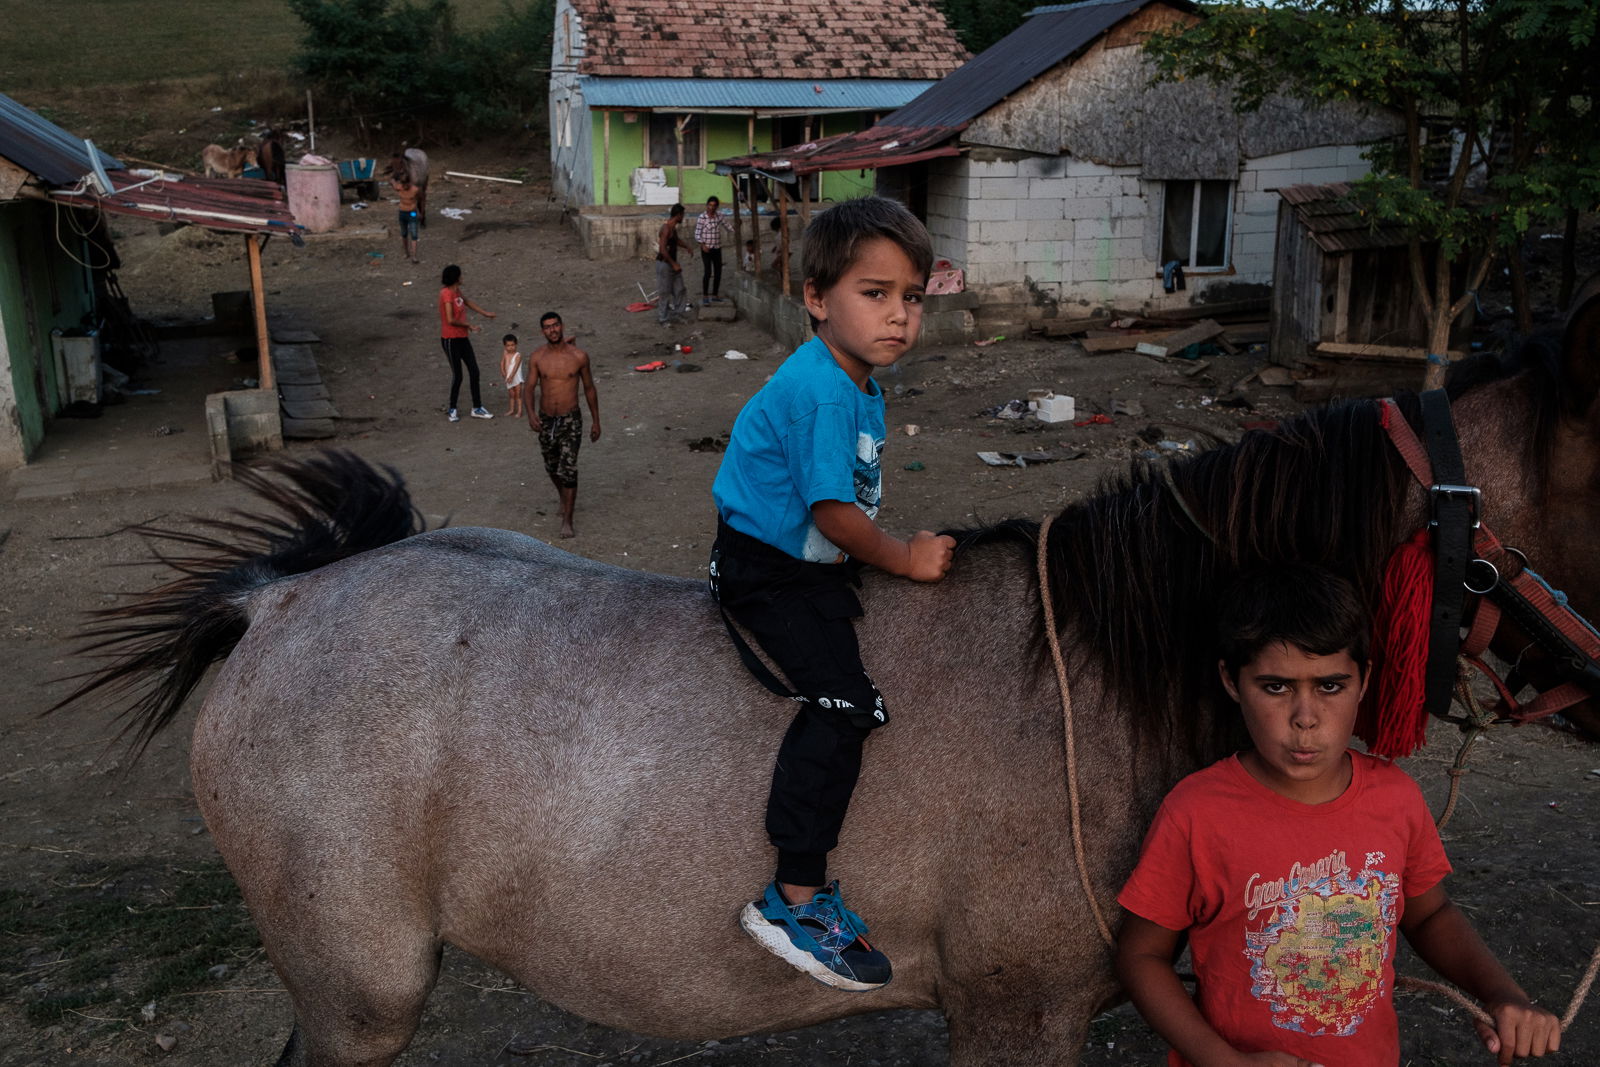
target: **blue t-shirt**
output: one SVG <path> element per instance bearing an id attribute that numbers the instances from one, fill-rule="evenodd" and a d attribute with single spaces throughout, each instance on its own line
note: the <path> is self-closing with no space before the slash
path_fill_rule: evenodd
<path id="1" fill-rule="evenodd" d="M 775 547 L 796 558 L 813 562 L 833 562 L 842 551 L 825 538 L 812 521 L 811 506 L 825 500 L 854 502 L 871 518 L 877 514 L 881 492 L 880 457 L 885 438 L 884 397 L 874 380 L 867 379 L 868 392 L 862 392 L 838 364 L 823 341 L 815 337 L 797 349 L 740 412 L 712 490 L 720 517 L 731 527 Z"/>

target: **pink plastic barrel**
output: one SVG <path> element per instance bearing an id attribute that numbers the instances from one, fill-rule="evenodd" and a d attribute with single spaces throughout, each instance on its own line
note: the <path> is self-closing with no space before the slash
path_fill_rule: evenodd
<path id="1" fill-rule="evenodd" d="M 340 181 L 338 169 L 333 165 L 312 165 L 290 164 L 286 168 L 286 190 L 290 210 L 297 222 L 312 233 L 326 233 L 339 227 L 340 194 Z"/>

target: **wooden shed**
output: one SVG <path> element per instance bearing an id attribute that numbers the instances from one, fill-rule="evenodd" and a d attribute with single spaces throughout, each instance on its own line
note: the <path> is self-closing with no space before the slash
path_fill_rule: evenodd
<path id="1" fill-rule="evenodd" d="M 1405 229 L 1393 226 L 1377 226 L 1349 200 L 1350 188 L 1345 182 L 1320 185 L 1294 185 L 1280 188 L 1269 341 L 1271 362 L 1293 366 L 1321 357 L 1414 360 L 1420 368 L 1425 359 L 1428 324 L 1413 294 Z"/>

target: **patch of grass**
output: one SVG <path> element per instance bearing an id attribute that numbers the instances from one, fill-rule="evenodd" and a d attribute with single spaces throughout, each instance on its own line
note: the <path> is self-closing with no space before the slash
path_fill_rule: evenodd
<path id="1" fill-rule="evenodd" d="M 160 4 L 127 0 L 59 0 L 45 8 L 22 0 L 0 0 L 0 24 L 13 32 L 0 33 L 0 84 L 9 95 L 20 89 L 44 89 L 113 84 L 137 84 L 159 79 L 233 74 L 263 69 L 287 70 L 300 47 L 304 28 L 283 0 L 253 0 L 249 3 L 218 3 L 213 0 L 161 0 Z M 455 0 L 458 26 L 477 27 L 491 21 L 499 5 Z"/>
<path id="2" fill-rule="evenodd" d="M 8 971 L 0 974 L 0 996 L 19 998 L 34 1023 L 53 1024 L 68 1010 L 98 1005 L 131 1014 L 145 1003 L 217 982 L 208 972 L 219 964 L 235 965 L 259 949 L 259 939 L 232 878 L 219 860 L 192 868 L 154 867 L 137 860 L 118 865 L 80 868 L 59 884 L 46 887 L 0 888 L 0 957 Z"/>

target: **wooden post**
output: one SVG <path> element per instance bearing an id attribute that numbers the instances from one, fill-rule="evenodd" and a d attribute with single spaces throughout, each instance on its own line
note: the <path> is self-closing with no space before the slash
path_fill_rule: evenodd
<path id="1" fill-rule="evenodd" d="M 739 257 L 735 269 L 744 270 L 744 257 L 743 218 L 741 212 L 741 198 L 738 179 L 740 175 L 736 173 L 731 176 L 732 195 L 731 199 L 734 217 L 736 241 L 735 254 Z"/>
<path id="2" fill-rule="evenodd" d="M 314 153 L 316 149 L 316 136 L 314 118 L 314 109 L 311 89 L 307 89 L 306 94 L 306 98 L 308 117 L 309 151 Z"/>
<path id="3" fill-rule="evenodd" d="M 270 339 L 264 302 L 264 290 L 259 239 L 256 234 L 246 234 L 245 238 L 250 274 L 251 291 L 258 358 L 258 388 L 276 391 L 275 374 L 270 347 Z"/>
<path id="4" fill-rule="evenodd" d="M 759 205 L 755 195 L 755 182 L 758 176 L 752 171 L 749 184 L 750 198 L 749 206 L 751 211 L 755 258 L 754 271 L 758 276 L 763 275 L 765 270 L 762 227 L 760 222 Z"/>
<path id="5" fill-rule="evenodd" d="M 1339 343 L 1349 341 L 1350 304 L 1354 253 L 1345 252 L 1338 258 L 1333 327 L 1333 341 Z M 1363 342 L 1372 339 L 1369 337 L 1362 337 Z"/>
<path id="6" fill-rule="evenodd" d="M 610 152 L 611 130 L 611 112 L 607 109 L 603 114 L 603 134 L 602 205 L 609 205 Z"/>
<path id="7" fill-rule="evenodd" d="M 683 141 L 685 128 L 692 116 L 685 115 L 674 123 L 675 129 L 676 184 L 678 188 L 678 202 L 685 202 L 686 198 L 683 186 Z"/>
<path id="8" fill-rule="evenodd" d="M 809 180 L 809 175 L 797 174 L 799 197 L 799 212 L 803 230 L 809 225 L 810 215 L 809 193 L 807 187 Z"/>
<path id="9" fill-rule="evenodd" d="M 787 219 L 788 202 L 787 183 L 778 183 L 779 194 L 778 218 L 780 223 L 779 254 L 782 292 L 786 297 L 791 294 L 789 229 Z"/>

